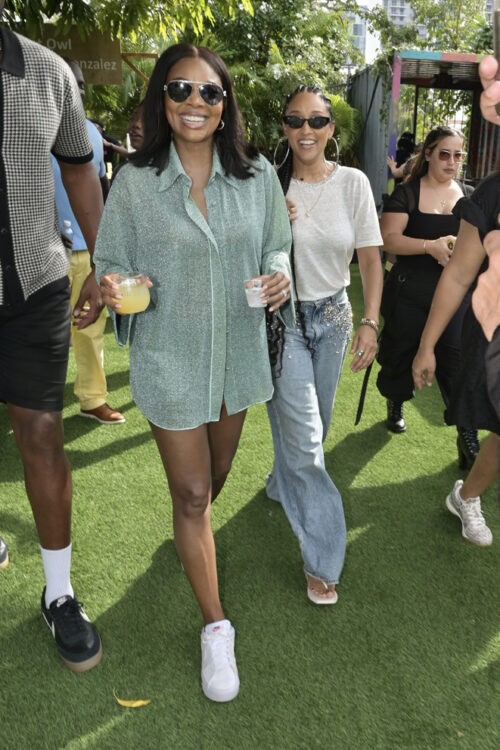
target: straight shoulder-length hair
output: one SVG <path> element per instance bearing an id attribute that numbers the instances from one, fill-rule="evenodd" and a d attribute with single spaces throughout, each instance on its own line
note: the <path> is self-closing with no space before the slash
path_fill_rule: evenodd
<path id="1" fill-rule="evenodd" d="M 222 165 L 226 173 L 240 179 L 247 179 L 253 175 L 254 166 L 253 161 L 258 153 L 257 149 L 248 143 L 245 133 L 241 114 L 235 97 L 233 85 L 227 67 L 221 57 L 207 48 L 190 44 L 183 43 L 170 46 L 158 59 L 152 74 L 144 101 L 143 117 L 144 139 L 142 148 L 130 156 L 130 161 L 137 167 L 154 166 L 159 174 L 166 168 L 172 137 L 172 130 L 166 117 L 164 87 L 170 69 L 179 61 L 186 58 L 200 58 L 208 64 L 220 78 L 222 87 L 226 92 L 223 114 L 224 126 L 214 132 L 214 146 L 217 150 Z"/>

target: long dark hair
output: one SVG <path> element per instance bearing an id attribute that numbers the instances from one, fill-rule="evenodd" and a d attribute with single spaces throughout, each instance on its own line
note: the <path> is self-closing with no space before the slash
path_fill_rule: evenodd
<path id="1" fill-rule="evenodd" d="M 311 93 L 317 95 L 324 103 L 333 122 L 333 115 L 331 101 L 319 87 L 301 84 L 292 92 L 287 97 L 282 112 L 282 118 L 285 116 L 292 101 L 298 94 L 305 93 Z M 288 191 L 293 172 L 293 152 L 290 148 L 285 159 L 278 168 L 277 173 L 285 196 Z"/>
<path id="2" fill-rule="evenodd" d="M 246 179 L 252 176 L 252 161 L 257 155 L 257 149 L 248 143 L 245 136 L 242 117 L 237 104 L 229 72 L 223 60 L 215 53 L 207 48 L 185 43 L 170 46 L 158 59 L 152 74 L 144 101 L 143 121 L 144 127 L 144 143 L 142 148 L 129 157 L 136 167 L 155 166 L 159 175 L 164 170 L 167 164 L 172 135 L 172 131 L 165 114 L 164 87 L 169 70 L 179 61 L 186 58 L 199 58 L 205 61 L 219 77 L 226 94 L 224 112 L 224 127 L 214 132 L 214 142 L 222 165 L 226 173 L 241 179 Z"/>
<path id="3" fill-rule="evenodd" d="M 461 138 L 463 146 L 466 137 L 459 131 L 453 128 L 446 126 L 438 126 L 430 131 L 424 141 L 421 149 L 414 161 L 408 181 L 413 180 L 420 179 L 427 174 L 429 165 L 426 159 L 426 150 L 433 151 L 443 138 L 457 136 Z"/>
<path id="4" fill-rule="evenodd" d="M 286 98 L 282 113 L 282 118 L 285 116 L 294 97 L 302 93 L 311 93 L 317 95 L 324 103 L 333 122 L 333 114 L 330 100 L 319 87 L 301 84 L 293 91 Z M 293 172 L 293 151 L 289 147 L 285 159 L 277 169 L 277 174 L 285 197 L 289 188 Z M 272 325 L 268 318 L 268 341 L 270 354 L 271 358 L 276 352 L 282 357 L 284 326 Z M 298 314 L 299 323 L 308 349 L 312 352 L 310 341 L 306 333 L 304 314 L 299 301 L 297 301 L 296 309 Z M 294 247 L 292 242 L 290 256 L 290 261 L 295 291 L 297 288 L 294 258 Z"/>

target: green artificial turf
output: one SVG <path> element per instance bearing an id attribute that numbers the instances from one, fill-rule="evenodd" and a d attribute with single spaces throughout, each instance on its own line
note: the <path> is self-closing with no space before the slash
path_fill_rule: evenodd
<path id="1" fill-rule="evenodd" d="M 338 392 L 332 427 L 325 445 L 326 464 L 343 496 L 348 530 L 347 554 L 336 607 L 318 607 L 308 603 L 298 546 L 280 506 L 266 498 L 263 481 L 272 464 L 272 443 L 264 404 L 250 409 L 231 475 L 212 511 L 223 605 L 237 630 L 237 654 L 241 680 L 240 696 L 230 704 L 213 704 L 203 697 L 200 685 L 200 615 L 174 549 L 167 483 L 147 423 L 132 403 L 128 383 L 128 353 L 117 348 L 108 324 L 105 354 L 111 405 L 125 413 L 127 424 L 108 427 L 80 418 L 71 385 L 76 371 L 71 361 L 64 410 L 66 449 L 73 471 L 73 585 L 102 634 L 104 654 L 101 664 L 86 674 L 74 675 L 63 665 L 40 614 L 39 601 L 44 582 L 38 544 L 22 480 L 22 468 L 4 408 L 0 408 L 1 464 L 0 532 L 9 543 L 11 563 L 0 575 L 0 746 L 3 750 L 171 748 L 177 750 L 258 750 L 324 748 L 336 750 L 498 750 L 500 691 L 500 527 L 495 486 L 482 497 L 485 514 L 496 541 L 484 550 L 462 540 L 459 521 L 445 509 L 444 499 L 458 476 L 454 428 L 444 426 L 438 386 L 419 394 L 405 409 L 408 433 L 394 436 L 384 427 L 385 405 L 376 388 L 374 367 L 361 424 L 353 427 L 362 375 L 353 375 L 346 365 Z M 354 266 L 351 296 L 357 321 L 361 316 L 359 270 Z M 149 706 L 133 709 L 117 705 L 112 689 L 123 699 L 151 699 Z"/>

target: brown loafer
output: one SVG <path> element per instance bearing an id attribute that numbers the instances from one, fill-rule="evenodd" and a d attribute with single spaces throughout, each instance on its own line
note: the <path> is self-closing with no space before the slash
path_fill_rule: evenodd
<path id="1" fill-rule="evenodd" d="M 109 404 L 105 403 L 100 406 L 90 410 L 80 410 L 80 416 L 94 419 L 103 424 L 111 425 L 112 424 L 124 423 L 126 421 L 124 416 L 120 413 L 110 408 Z"/>

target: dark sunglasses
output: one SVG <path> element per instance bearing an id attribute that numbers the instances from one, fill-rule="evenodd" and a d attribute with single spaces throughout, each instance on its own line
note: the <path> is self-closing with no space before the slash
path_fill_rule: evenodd
<path id="1" fill-rule="evenodd" d="M 180 79 L 175 79 L 164 85 L 164 90 L 172 101 L 179 103 L 186 101 L 191 95 L 195 87 L 204 102 L 211 106 L 217 105 L 221 100 L 227 96 L 226 91 L 222 87 L 217 84 L 209 82 L 191 81 Z"/>
<path id="2" fill-rule="evenodd" d="M 304 118 L 292 115 L 285 115 L 283 118 L 283 122 L 292 129 L 301 129 L 306 121 L 312 129 L 321 129 L 333 121 L 328 116 L 315 116 L 308 118 Z"/>
<path id="3" fill-rule="evenodd" d="M 438 151 L 438 156 L 439 160 L 444 162 L 449 160 L 452 155 L 455 161 L 460 162 L 465 158 L 467 152 L 459 151 L 455 151 L 453 152 L 447 149 L 442 149 Z"/>

